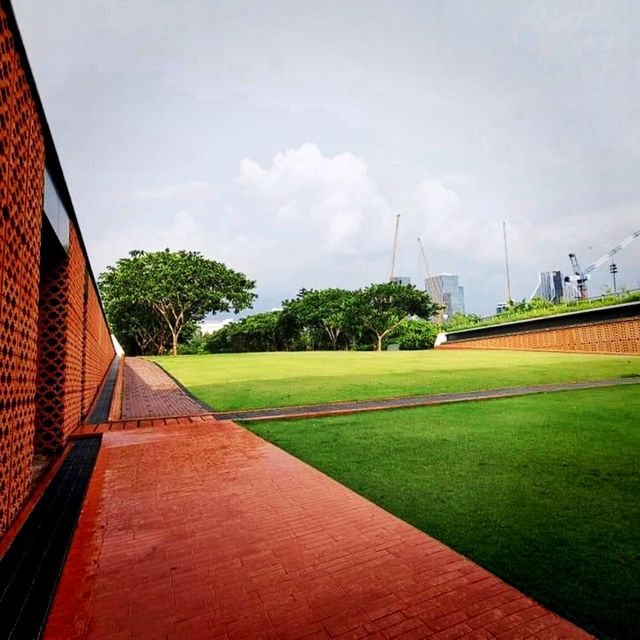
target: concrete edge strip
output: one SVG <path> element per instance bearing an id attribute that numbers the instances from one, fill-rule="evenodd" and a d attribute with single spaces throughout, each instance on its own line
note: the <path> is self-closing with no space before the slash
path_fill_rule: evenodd
<path id="1" fill-rule="evenodd" d="M 523 396 L 538 394 L 640 384 L 640 377 L 570 383 L 561 383 L 515 388 L 508 388 L 435 395 L 407 397 L 380 401 L 373 400 L 369 401 L 335 403 L 301 406 L 227 412 L 217 412 L 212 415 L 218 420 L 260 421 L 323 417 L 373 411 L 409 408 Z"/>

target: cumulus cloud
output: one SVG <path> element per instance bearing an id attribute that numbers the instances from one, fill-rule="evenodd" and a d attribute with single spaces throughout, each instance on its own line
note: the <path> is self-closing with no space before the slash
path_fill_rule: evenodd
<path id="1" fill-rule="evenodd" d="M 412 201 L 416 218 L 416 225 L 427 244 L 431 247 L 443 250 L 452 255 L 462 255 L 486 262 L 493 262 L 496 258 L 497 229 L 488 223 L 484 216 L 468 207 L 456 190 L 446 185 L 440 178 L 430 178 L 420 182 L 412 194 Z"/>
<path id="2" fill-rule="evenodd" d="M 323 155 L 318 146 L 308 142 L 297 149 L 289 149 L 276 155 L 270 166 L 263 168 L 256 162 L 248 158 L 242 160 L 237 181 L 247 192 L 261 202 L 265 212 L 274 216 L 277 222 L 288 227 L 290 233 L 296 229 L 314 234 L 324 248 L 332 252 L 353 253 L 360 247 L 369 244 L 375 235 L 373 231 L 390 215 L 390 209 L 368 172 L 365 161 L 351 153 L 345 152 L 332 156 Z"/>
<path id="3" fill-rule="evenodd" d="M 221 223 L 213 228 L 202 223 L 199 218 L 184 210 L 179 210 L 169 218 L 166 224 L 159 225 L 149 224 L 145 221 L 132 222 L 126 229 L 114 228 L 98 240 L 93 241 L 91 247 L 92 264 L 98 273 L 127 254 L 121 248 L 160 251 L 166 248 L 177 250 L 181 249 L 199 251 L 209 258 L 223 262 L 235 269 L 246 271 L 253 266 L 247 257 L 262 252 L 262 244 Z"/>

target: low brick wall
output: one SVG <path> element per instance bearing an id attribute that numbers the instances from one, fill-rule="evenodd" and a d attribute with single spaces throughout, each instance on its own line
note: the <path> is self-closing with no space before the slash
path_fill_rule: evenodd
<path id="1" fill-rule="evenodd" d="M 568 314 L 466 330 L 447 334 L 447 342 L 437 348 L 441 349 L 499 349 L 574 352 L 640 355 L 640 303 L 629 304 Z"/>

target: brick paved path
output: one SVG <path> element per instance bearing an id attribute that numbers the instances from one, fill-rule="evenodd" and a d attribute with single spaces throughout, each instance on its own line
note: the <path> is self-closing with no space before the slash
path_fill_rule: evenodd
<path id="1" fill-rule="evenodd" d="M 119 640 L 138 638 L 223 638 L 227 640 L 262 638 L 413 638 L 542 639 L 591 637 L 465 558 L 271 444 L 232 423 L 204 415 L 197 419 L 163 420 L 161 425 L 103 433 L 103 442 L 84 507 L 46 629 L 45 638 Z M 157 375 L 153 369 L 136 367 L 138 375 Z M 166 409 L 163 395 L 156 410 Z"/>
<path id="2" fill-rule="evenodd" d="M 124 420 L 168 416 L 182 416 L 207 413 L 207 410 L 186 394 L 177 383 L 168 376 L 159 366 L 152 362 L 138 358 L 125 358 L 124 389 L 121 418 Z"/>

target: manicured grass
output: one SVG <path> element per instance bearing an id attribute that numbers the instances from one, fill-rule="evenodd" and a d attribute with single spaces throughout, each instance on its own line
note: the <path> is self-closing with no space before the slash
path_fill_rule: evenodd
<path id="1" fill-rule="evenodd" d="M 247 424 L 247 427 L 429 534 L 450 545 L 557 612 L 602 637 L 635 639 L 640 625 L 640 391 L 636 386 L 560 393 L 436 407 L 359 414 L 330 418 Z"/>
<path id="2" fill-rule="evenodd" d="M 414 352 L 307 352 L 207 355 L 152 358 L 186 386 L 199 398 L 217 410 L 225 410 L 293 405 L 484 389 L 535 384 L 613 378 L 640 374 L 640 358 L 627 356 L 468 350 L 450 351 L 433 350 Z"/>

